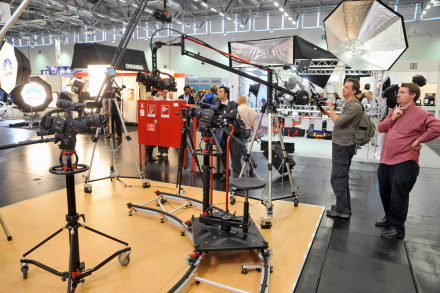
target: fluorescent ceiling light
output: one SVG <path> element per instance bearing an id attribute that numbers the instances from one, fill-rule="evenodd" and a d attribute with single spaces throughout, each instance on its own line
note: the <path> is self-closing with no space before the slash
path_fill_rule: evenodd
<path id="1" fill-rule="evenodd" d="M 209 7 L 208 6 L 205 2 L 201 2 L 201 5 L 205 7 Z"/>
<path id="2" fill-rule="evenodd" d="M 278 9 L 282 12 L 284 12 L 284 8 L 282 7 L 281 7 Z"/>
<path id="3" fill-rule="evenodd" d="M 211 7 L 211 10 L 215 12 L 216 12 L 216 9 L 215 9 Z"/>
<path id="4" fill-rule="evenodd" d="M 219 13 L 219 15 L 224 16 L 224 14 L 223 13 Z"/>
<path id="5" fill-rule="evenodd" d="M 286 12 L 283 14 L 287 17 L 289 14 Z"/>
<path id="6" fill-rule="evenodd" d="M 231 20 L 231 18 L 229 17 L 227 17 L 227 20 Z"/>
<path id="7" fill-rule="evenodd" d="M 276 2 L 274 2 L 274 5 L 277 7 L 280 5 Z"/>

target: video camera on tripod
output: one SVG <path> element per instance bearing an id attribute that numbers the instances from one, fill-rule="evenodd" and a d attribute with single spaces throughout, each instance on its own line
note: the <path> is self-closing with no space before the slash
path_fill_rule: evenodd
<path id="1" fill-rule="evenodd" d="M 65 100 L 58 100 L 56 104 L 59 109 L 48 112 L 44 115 L 41 121 L 40 131 L 37 131 L 37 135 L 42 136 L 54 134 L 66 133 L 75 131 L 78 132 L 88 132 L 90 129 L 102 126 L 104 119 L 102 115 L 98 114 L 87 116 L 83 116 L 75 118 L 72 118 L 71 111 L 80 111 L 85 108 L 89 108 L 93 109 L 97 108 L 101 108 L 102 104 L 93 102 L 86 102 L 85 104 L 72 102 Z M 51 114 L 63 112 L 67 114 L 65 119 L 54 117 Z"/>
<path id="2" fill-rule="evenodd" d="M 226 105 L 222 104 L 213 105 L 206 103 L 201 102 L 200 105 L 202 107 L 197 107 L 197 106 L 186 109 L 183 114 L 187 118 L 197 118 L 199 122 L 199 127 L 196 129 L 202 133 L 202 137 L 209 137 L 209 129 L 219 128 L 223 126 L 223 120 L 221 117 L 224 113 L 226 109 Z"/>
<path id="3" fill-rule="evenodd" d="M 156 69 L 152 69 L 151 75 L 144 74 L 143 72 L 139 71 L 136 78 L 136 82 L 139 82 L 146 86 L 147 86 L 147 92 L 151 91 L 152 87 L 158 90 L 162 90 L 177 91 L 177 84 L 175 78 L 169 74 L 164 72 L 160 72 L 160 71 Z M 160 75 L 163 74 L 169 76 L 169 78 L 162 79 Z"/>
<path id="4" fill-rule="evenodd" d="M 101 127 L 104 121 L 103 115 L 98 114 L 87 116 L 81 116 L 77 118 L 72 118 L 72 111 L 80 111 L 86 108 L 100 108 L 101 104 L 96 102 L 76 103 L 65 100 L 58 100 L 56 106 L 61 109 L 52 110 L 46 113 L 43 117 L 40 124 L 40 131 L 36 131 L 38 136 L 43 136 L 55 134 L 54 143 L 61 142 L 60 149 L 74 149 L 76 141 L 75 134 L 78 132 L 88 132 L 97 127 Z M 51 116 L 56 113 L 65 113 L 65 119 Z"/>

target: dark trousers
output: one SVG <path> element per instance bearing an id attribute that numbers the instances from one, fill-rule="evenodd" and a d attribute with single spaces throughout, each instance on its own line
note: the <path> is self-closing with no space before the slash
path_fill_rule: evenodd
<path id="1" fill-rule="evenodd" d="M 379 184 L 379 188 L 381 199 L 385 214 L 385 217 L 389 219 L 391 227 L 393 227 L 400 232 L 405 232 L 405 228 L 404 224 L 407 218 L 409 203 L 409 194 L 416 182 L 420 167 L 415 161 L 410 160 L 394 165 L 380 164 L 377 172 Z"/>
<path id="2" fill-rule="evenodd" d="M 158 149 L 158 153 L 164 153 L 168 154 L 169 147 L 163 147 L 159 146 Z"/>
<path id="3" fill-rule="evenodd" d="M 121 126 L 122 126 L 120 118 L 118 114 L 112 114 L 111 117 L 111 124 L 114 134 L 114 125 L 116 125 L 116 132 L 117 136 L 122 136 L 122 131 Z"/>
<path id="4" fill-rule="evenodd" d="M 345 146 L 341 146 L 337 144 L 333 143 L 332 146 L 332 160 L 331 183 L 332 187 L 336 197 L 336 206 L 335 210 L 337 213 L 346 214 L 351 210 L 351 201 L 349 185 L 349 171 L 351 163 L 352 158 L 355 152 L 356 145 Z"/>
<path id="5" fill-rule="evenodd" d="M 248 151 L 246 146 L 240 146 L 240 152 L 243 157 L 247 155 Z M 244 143 L 246 143 L 251 134 L 251 129 L 247 129 L 246 132 L 246 138 L 243 138 L 241 141 Z M 256 161 L 254 160 L 252 156 L 250 156 L 250 161 L 253 167 L 254 166 L 256 165 Z"/>
<path id="6" fill-rule="evenodd" d="M 147 159 L 151 159 L 153 156 L 153 151 L 155 147 L 156 146 L 148 145 L 146 146 L 147 158 Z"/>
<path id="7" fill-rule="evenodd" d="M 230 150 L 229 154 L 230 154 L 229 158 L 231 162 L 233 171 L 234 177 L 238 177 L 241 171 L 242 166 L 241 165 L 241 159 L 240 144 L 234 139 L 231 138 L 230 143 Z M 227 143 L 220 145 L 222 149 L 223 153 L 221 156 L 221 160 L 223 168 L 223 174 L 226 174 L 226 168 L 230 167 L 226 165 Z"/>

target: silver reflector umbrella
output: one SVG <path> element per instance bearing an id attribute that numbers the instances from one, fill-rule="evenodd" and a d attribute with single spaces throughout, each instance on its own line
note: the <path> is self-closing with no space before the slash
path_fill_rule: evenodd
<path id="1" fill-rule="evenodd" d="M 342 1 L 331 13 L 324 21 L 328 50 L 342 61 L 354 69 L 359 70 L 389 70 L 404 52 L 408 47 L 403 17 L 384 4 L 376 0 L 363 0 L 359 1 Z"/>

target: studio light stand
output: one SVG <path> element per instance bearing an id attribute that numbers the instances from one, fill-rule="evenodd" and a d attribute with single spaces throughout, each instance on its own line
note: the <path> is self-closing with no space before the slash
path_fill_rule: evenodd
<path id="1" fill-rule="evenodd" d="M 94 139 L 93 138 L 94 143 L 88 171 L 83 184 L 85 193 L 92 193 L 92 186 L 89 182 L 97 181 L 105 179 L 111 179 L 116 178 L 119 182 L 123 183 L 125 187 L 129 186 L 120 180 L 120 178 L 140 178 L 142 181 L 142 187 L 146 188 L 150 186 L 150 181 L 144 178 L 143 173 L 140 169 L 131 143 L 132 138 L 128 134 L 124 121 L 123 123 L 121 112 L 114 93 L 111 93 L 108 110 L 110 113 L 109 119 L 110 127 L 110 141 L 111 153 L 110 172 L 109 176 L 97 179 L 90 180 L 91 170 L 92 165 L 97 143 L 99 138 L 100 128 L 97 128 Z M 133 159 L 139 175 L 139 177 L 121 176 L 115 172 L 114 163 L 114 152 L 115 152 L 113 139 L 114 137 L 114 128 L 111 117 L 111 106 L 112 102 L 114 104 L 117 110 L 121 125 L 132 154 Z M 109 67 L 106 72 L 106 77 L 101 88 L 100 93 L 104 87 L 105 91 L 111 90 L 113 83 L 118 89 L 119 87 L 114 79 L 116 75 L 113 68 Z M 101 109 L 101 115 L 103 112 Z"/>
<path id="2" fill-rule="evenodd" d="M 273 87 L 269 86 L 268 89 L 267 102 L 262 106 L 256 129 L 258 129 L 261 125 L 264 114 L 267 112 L 268 122 L 268 184 L 268 198 L 264 202 L 267 211 L 267 215 L 261 219 L 261 227 L 264 229 L 270 229 L 272 225 L 273 212 L 272 197 L 272 158 L 273 146 L 272 139 L 273 127 L 272 116 L 275 123 L 277 132 L 283 154 L 283 161 L 285 165 L 291 188 L 291 195 L 279 198 L 277 200 L 294 197 L 294 206 L 298 206 L 298 196 L 294 187 L 289 165 L 289 161 L 283 140 L 276 108 L 273 102 L 273 97 L 274 91 Z M 251 151 L 257 135 L 257 131 L 254 131 L 248 151 L 244 159 L 244 163 L 239 177 L 240 179 L 243 175 L 250 157 Z M 269 71 L 267 79 L 269 83 L 272 81 L 272 72 Z"/>
<path id="3" fill-rule="evenodd" d="M 115 71 L 123 57 L 133 32 L 136 26 L 145 10 L 148 1 L 141 1 L 137 7 L 128 24 L 124 36 L 123 36 L 114 56 L 110 66 L 106 73 L 107 77 L 103 82 L 96 98 L 95 102 L 102 101 L 104 93 L 109 89 L 110 89 L 116 75 Z M 89 183 L 98 180 L 117 178 L 118 182 L 122 176 L 114 173 L 113 158 L 113 144 L 112 147 L 112 156 L 109 176 L 98 179 L 90 180 L 90 177 L 93 159 L 99 135 L 99 129 L 97 129 L 95 135 L 94 144 L 90 161 L 90 168 L 85 178 L 83 186 L 86 193 L 92 193 L 92 185 Z M 140 178 L 142 182 L 142 187 L 145 188 L 150 187 L 150 180 L 144 178 L 143 173 L 140 169 L 132 146 L 130 140 L 133 139 L 129 136 L 122 118 L 121 112 L 117 104 L 116 105 L 117 111 L 129 146 Z M 122 178 L 139 178 L 137 177 L 124 177 Z"/>

